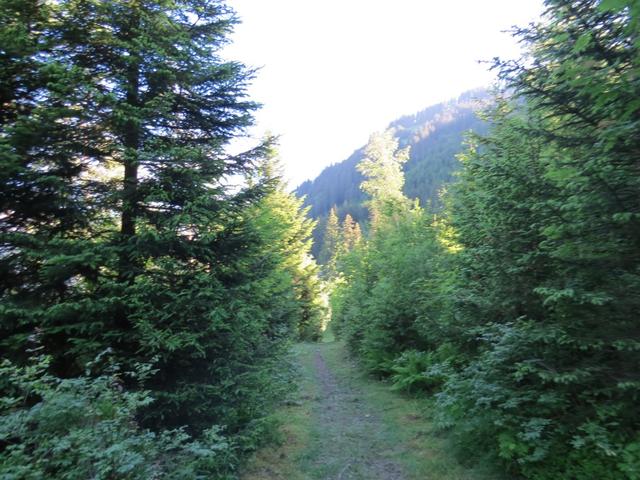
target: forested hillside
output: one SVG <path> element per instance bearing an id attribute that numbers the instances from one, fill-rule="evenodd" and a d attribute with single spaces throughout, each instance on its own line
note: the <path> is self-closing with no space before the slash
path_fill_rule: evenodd
<path id="1" fill-rule="evenodd" d="M 440 189 L 453 180 L 453 175 L 460 165 L 456 157 L 463 149 L 464 136 L 470 131 L 481 133 L 486 131 L 487 125 L 477 114 L 482 105 L 490 99 L 486 90 L 474 90 L 461 95 L 458 99 L 429 107 L 415 114 L 402 117 L 390 123 L 388 128 L 398 140 L 401 147 L 410 147 L 410 156 L 404 167 L 406 179 L 404 191 L 409 198 L 419 199 L 422 205 L 430 204 L 436 210 L 441 208 Z M 357 150 L 347 159 L 324 169 L 316 179 L 304 182 L 295 191 L 296 195 L 305 198 L 305 205 L 309 206 L 311 216 L 319 221 L 314 236 L 314 254 L 324 263 L 328 260 L 321 255 L 327 216 L 332 207 L 336 207 L 338 217 L 342 219 L 348 214 L 357 222 L 365 222 L 368 214 L 364 204 L 368 196 L 359 188 L 364 176 L 355 168 L 364 156 L 364 147 Z"/>
<path id="2" fill-rule="evenodd" d="M 328 277 L 335 279 L 332 297 L 333 326 L 352 352 L 370 372 L 390 379 L 396 388 L 434 399 L 437 425 L 454 436 L 459 455 L 468 462 L 501 465 L 505 472 L 526 479 L 634 480 L 640 478 L 640 416 L 637 411 L 640 394 L 640 242 L 640 3 L 634 1 L 548 0 L 544 22 L 515 31 L 529 51 L 521 60 L 495 62 L 504 88 L 488 111 L 491 126 L 486 135 L 475 135 L 463 154 L 460 178 L 445 194 L 445 209 L 436 213 L 417 206 L 403 193 L 403 165 L 407 155 L 390 131 L 372 137 L 357 168 L 364 175 L 362 189 L 370 194 L 368 235 L 351 249 L 343 248 L 330 254 Z"/>

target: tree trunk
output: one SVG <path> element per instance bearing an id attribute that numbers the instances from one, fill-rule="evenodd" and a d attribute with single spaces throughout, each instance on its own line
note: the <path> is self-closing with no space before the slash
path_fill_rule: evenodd
<path id="1" fill-rule="evenodd" d="M 134 281 L 137 272 L 135 254 L 128 245 L 130 238 L 136 235 L 136 223 L 139 209 L 138 188 L 139 153 L 141 136 L 139 115 L 140 61 L 137 51 L 130 51 L 130 55 L 127 59 L 125 91 L 126 95 L 125 104 L 130 109 L 129 116 L 123 125 L 124 167 L 122 206 L 121 219 L 121 240 L 123 249 L 120 255 L 120 267 L 119 276 L 121 280 Z M 130 41 L 135 37 L 139 21 L 138 15 L 132 15 L 131 26 L 125 38 Z"/>

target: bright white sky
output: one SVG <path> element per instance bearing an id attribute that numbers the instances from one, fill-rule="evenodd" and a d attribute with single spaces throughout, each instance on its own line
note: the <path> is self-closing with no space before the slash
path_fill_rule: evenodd
<path id="1" fill-rule="evenodd" d="M 402 115 L 413 113 L 433 104 L 456 97 L 466 90 L 490 84 L 494 75 L 478 60 L 490 60 L 494 57 L 513 58 L 520 52 L 516 42 L 504 31 L 514 25 L 523 25 L 538 18 L 542 10 L 542 0 L 229 0 L 229 5 L 236 10 L 243 23 L 237 26 L 230 46 L 223 51 L 223 56 L 261 69 L 249 90 L 252 99 L 264 104 L 252 135 L 259 138 L 268 131 L 281 136 L 279 149 L 291 187 L 316 176 L 327 165 L 341 161 L 366 142 L 372 132 L 384 129 L 388 123 Z"/>

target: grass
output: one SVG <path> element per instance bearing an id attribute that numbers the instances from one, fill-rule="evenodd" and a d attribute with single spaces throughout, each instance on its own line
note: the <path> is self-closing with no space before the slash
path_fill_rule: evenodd
<path id="1" fill-rule="evenodd" d="M 299 344 L 294 347 L 294 355 L 298 362 L 300 373 L 299 388 L 296 398 L 285 405 L 274 415 L 274 420 L 279 426 L 276 436 L 276 444 L 260 449 L 251 459 L 241 476 L 241 480 L 306 480 L 310 478 L 304 473 L 305 469 L 300 466 L 301 460 L 308 448 L 313 427 L 313 399 L 317 394 L 317 386 L 314 381 L 312 357 L 308 353 L 308 344 Z"/>
<path id="2" fill-rule="evenodd" d="M 388 383 L 376 380 L 367 375 L 348 358 L 343 343 L 334 343 L 327 348 L 325 357 L 328 365 L 337 376 L 348 378 L 358 387 L 365 402 L 380 414 L 386 426 L 385 432 L 388 442 L 396 446 L 396 459 L 402 466 L 408 479 L 423 480 L 502 480 L 503 476 L 486 468 L 472 468 L 463 466 L 453 453 L 455 449 L 450 439 L 444 434 L 436 431 L 431 420 L 433 405 L 428 398 L 410 397 L 392 390 Z"/>
<path id="3" fill-rule="evenodd" d="M 450 439 L 434 430 L 430 417 L 431 407 L 428 399 L 408 397 L 391 390 L 388 384 L 370 378 L 347 357 L 344 345 L 326 337 L 322 344 L 296 344 L 295 353 L 300 365 L 300 390 L 296 401 L 283 407 L 277 414 L 280 425 L 280 442 L 258 451 L 243 474 L 242 480 L 302 480 L 340 478 L 342 464 L 348 465 L 349 459 L 362 458 L 363 446 L 361 436 L 350 442 L 348 436 L 362 427 L 356 418 L 360 412 L 368 412 L 377 418 L 376 427 L 367 431 L 366 441 L 375 447 L 381 457 L 400 466 L 407 480 L 496 480 L 504 477 L 486 470 L 464 467 L 454 456 Z M 340 443 L 339 449 L 325 443 L 328 437 L 326 430 L 331 429 L 335 439 L 336 425 L 328 425 L 320 419 L 328 413 L 319 411 L 322 407 L 318 400 L 321 393 L 313 358 L 320 352 L 328 369 L 339 382 L 354 392 L 358 403 L 341 411 L 354 412 L 354 424 L 337 433 L 348 439 Z M 358 474 L 358 466 L 352 466 L 345 478 L 367 478 Z"/>

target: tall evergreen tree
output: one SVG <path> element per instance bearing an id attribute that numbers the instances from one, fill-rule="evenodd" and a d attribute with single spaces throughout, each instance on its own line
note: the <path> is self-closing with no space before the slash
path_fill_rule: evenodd
<path id="1" fill-rule="evenodd" d="M 344 281 L 338 284 L 332 296 L 333 316 L 339 334 L 345 337 L 350 349 L 362 358 L 369 369 L 380 374 L 391 374 L 398 359 L 408 349 L 424 350 L 429 346 L 435 346 L 435 339 L 426 337 L 420 323 L 420 316 L 427 301 L 418 298 L 418 286 L 435 283 L 439 270 L 438 261 L 443 252 L 437 240 L 433 218 L 417 205 L 412 205 L 402 193 L 404 178 L 401 166 L 408 153 L 405 149 L 397 152 L 397 142 L 388 133 L 372 137 L 367 149 L 367 157 L 359 166 L 365 177 L 362 188 L 373 197 L 369 203 L 370 213 L 375 224 L 368 238 L 361 242 L 356 242 L 350 253 L 344 254 L 339 264 Z M 355 239 L 355 224 L 345 219 L 345 237 L 348 230 L 351 239 Z"/>
<path id="2" fill-rule="evenodd" d="M 531 59 L 498 64 L 503 80 L 518 97 L 513 106 L 498 110 L 493 116 L 494 130 L 467 158 L 462 180 L 453 192 L 452 222 L 462 247 L 459 259 L 455 318 L 470 335 L 460 336 L 460 344 L 474 351 L 466 368 L 451 378 L 441 400 L 460 419 L 464 439 L 474 445 L 495 438 L 493 452 L 529 479 L 586 478 L 616 479 L 637 477 L 639 461 L 638 420 L 633 408 L 638 396 L 638 346 L 637 313 L 640 309 L 639 245 L 640 177 L 637 167 L 638 109 L 638 22 L 640 11 L 637 2 L 579 1 L 552 0 L 547 2 L 546 22 L 516 32 L 531 45 Z"/>
<path id="3" fill-rule="evenodd" d="M 57 54 L 63 42 L 54 29 L 57 4 L 34 1 L 4 1 L 0 9 L 0 34 L 3 46 L 0 50 L 0 115 L 2 122 L 0 141 L 0 157 L 2 178 L 0 228 L 2 239 L 2 253 L 0 257 L 3 347 L 16 358 L 24 358 L 26 344 L 36 325 L 41 333 L 47 326 L 45 342 L 61 354 L 55 359 L 60 370 L 73 370 L 63 366 L 65 349 L 74 356 L 76 346 L 63 341 L 65 322 L 58 321 L 63 309 L 47 313 L 47 308 L 70 300 L 74 286 L 81 281 L 86 286 L 94 283 L 102 254 L 93 241 L 112 222 L 109 212 L 98 206 L 98 197 L 106 192 L 93 175 L 102 155 L 106 155 L 103 134 L 91 118 L 87 102 L 92 95 L 92 85 L 87 82 L 88 75 L 77 66 L 68 64 L 65 57 Z M 96 322 L 92 320 L 83 326 L 86 332 Z"/>
<path id="4" fill-rule="evenodd" d="M 336 208 L 334 206 L 330 211 L 325 225 L 322 249 L 320 256 L 320 263 L 324 265 L 324 269 L 325 275 L 329 278 L 333 278 L 335 275 L 335 264 L 337 252 L 340 244 L 340 226 Z"/>
<path id="5" fill-rule="evenodd" d="M 154 362 L 156 373 L 148 382 L 155 401 L 141 417 L 149 425 L 158 427 L 187 425 L 196 434 L 219 422 L 231 436 L 252 425 L 279 389 L 270 376 L 284 341 L 277 314 L 278 304 L 268 290 L 274 266 L 262 263 L 263 249 L 260 233 L 250 221 L 249 210 L 270 187 L 262 183 L 235 189 L 227 180 L 254 173 L 257 161 L 267 153 L 267 142 L 239 155 L 227 155 L 225 146 L 251 124 L 255 104 L 245 99 L 245 86 L 253 73 L 237 62 L 222 62 L 217 53 L 237 19 L 221 1 L 179 0 L 105 1 L 70 0 L 35 2 L 3 2 L 1 33 L 3 39 L 1 81 L 3 132 L 0 141 L 3 180 L 2 205 L 2 338 L 14 358 L 21 358 L 34 332 L 53 358 L 52 369 L 61 376 L 77 376 L 98 353 L 110 348 L 115 361 L 127 368 L 137 362 Z"/>
<path id="6" fill-rule="evenodd" d="M 350 251 L 354 246 L 358 244 L 361 239 L 361 231 L 358 223 L 354 221 L 350 214 L 346 214 L 342 226 L 342 250 L 346 252 Z"/>
<path id="7" fill-rule="evenodd" d="M 379 216 L 391 216 L 400 209 L 407 207 L 408 202 L 403 193 L 404 177 L 402 166 L 409 158 L 409 148 L 398 150 L 398 141 L 393 136 L 392 131 L 388 130 L 382 133 L 377 133 L 371 136 L 365 150 L 365 156 L 357 166 L 358 171 L 362 173 L 365 178 L 361 185 L 361 189 L 370 196 L 368 207 L 373 227 L 375 227 Z"/>
<path id="8" fill-rule="evenodd" d="M 272 294 L 282 305 L 276 310 L 286 319 L 277 323 L 281 328 L 287 326 L 289 332 L 286 337 L 314 341 L 319 339 L 325 323 L 326 309 L 323 303 L 322 293 L 322 284 L 319 277 L 319 267 L 310 254 L 313 230 L 316 222 L 307 217 L 309 208 L 302 206 L 304 201 L 287 192 L 287 185 L 282 179 L 275 152 L 271 152 L 270 157 L 261 168 L 261 175 L 267 180 L 276 184 L 275 189 L 263 198 L 254 210 L 253 220 L 262 238 L 261 242 L 264 246 L 264 258 L 275 265 L 273 278 L 278 279 L 280 291 Z"/>

